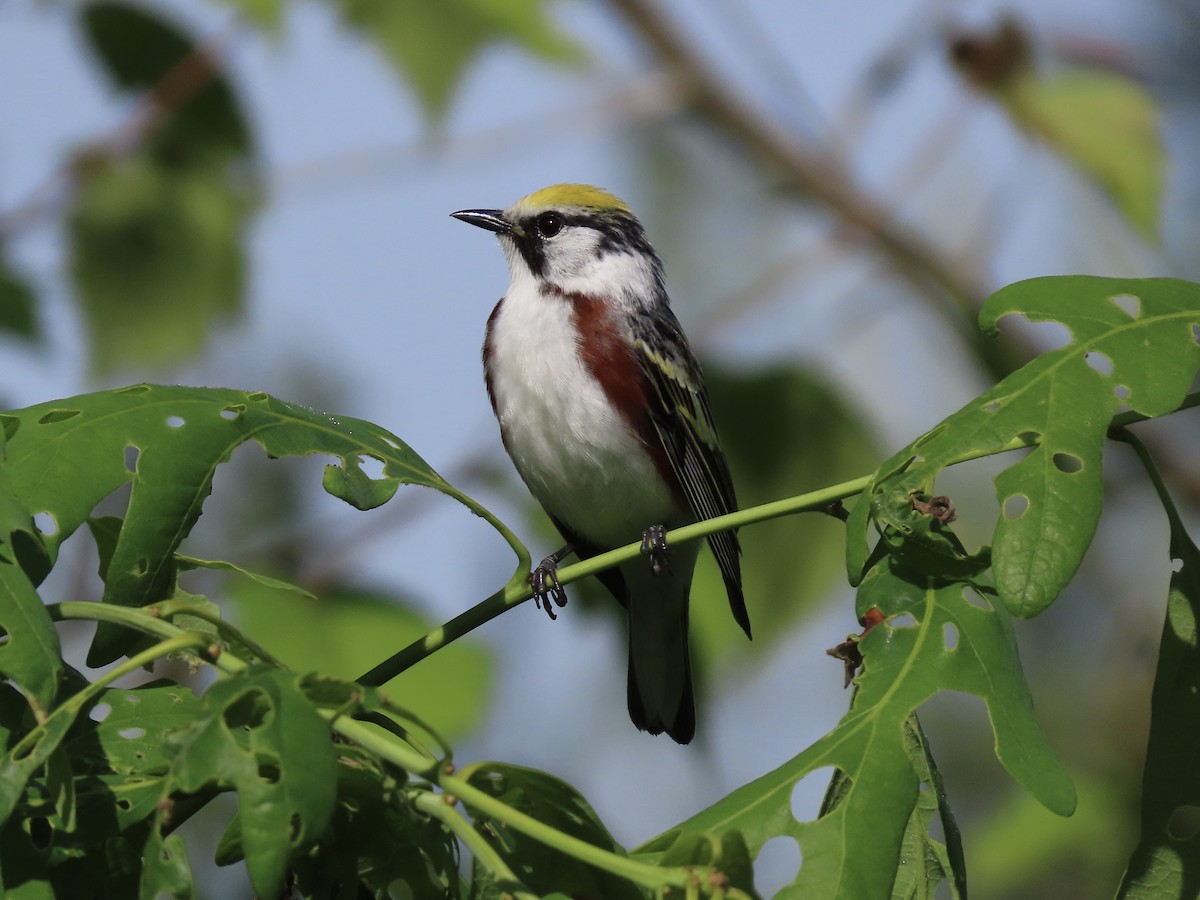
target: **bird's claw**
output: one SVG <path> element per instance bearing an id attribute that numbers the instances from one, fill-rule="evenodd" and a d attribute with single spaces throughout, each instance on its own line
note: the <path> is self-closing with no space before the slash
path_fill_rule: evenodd
<path id="1" fill-rule="evenodd" d="M 529 582 L 537 608 L 545 610 L 551 620 L 556 620 L 557 616 L 553 608 L 554 603 L 561 608 L 567 604 L 566 588 L 557 581 L 558 560 L 552 555 L 542 560 L 536 568 L 529 574 Z"/>
<path id="2" fill-rule="evenodd" d="M 665 527 L 661 525 L 652 525 L 643 532 L 640 549 L 641 553 L 648 555 L 650 559 L 652 573 L 656 576 L 669 569 L 668 545 L 665 536 Z"/>

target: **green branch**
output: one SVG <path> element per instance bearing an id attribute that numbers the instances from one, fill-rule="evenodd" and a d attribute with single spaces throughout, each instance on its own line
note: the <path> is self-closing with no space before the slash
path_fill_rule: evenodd
<path id="1" fill-rule="evenodd" d="M 440 822 L 466 846 L 477 862 L 486 867 L 504 885 L 497 885 L 505 891 L 504 896 L 511 896 L 520 900 L 537 900 L 538 895 L 528 890 L 499 854 L 484 837 L 459 811 L 453 804 L 451 796 L 427 791 L 412 791 L 409 798 L 416 808 Z"/>
<path id="2" fill-rule="evenodd" d="M 369 686 L 381 686 L 433 653 L 533 596 L 525 575 L 531 558 L 524 546 L 506 527 L 501 532 L 512 547 L 520 547 L 518 571 L 505 587 L 407 646 L 357 679 L 359 683 Z M 713 533 L 734 529 L 802 512 L 827 510 L 840 501 L 861 493 L 873 483 L 876 472 L 819 490 L 741 510 L 716 518 L 701 521 L 666 532 L 668 545 L 701 538 Z M 641 556 L 640 543 L 635 542 L 559 569 L 556 575 L 558 583 L 565 585 Z M 950 465 L 1037 445 L 1036 438 L 1016 438 L 998 450 L 977 451 L 964 454 L 950 461 Z M 1122 428 L 1151 418 L 1128 410 L 1113 417 L 1112 428 Z M 1200 405 L 1200 392 L 1188 394 L 1176 412 Z M 496 524 L 490 513 L 482 510 L 481 515 Z"/>
<path id="3" fill-rule="evenodd" d="M 545 845 L 581 861 L 653 890 L 660 890 L 664 887 L 678 888 L 687 892 L 686 896 L 699 895 L 702 885 L 719 886 L 720 880 L 704 876 L 717 874 L 711 867 L 663 867 L 638 861 L 602 848 L 554 828 L 474 787 L 467 778 L 444 769 L 436 780 L 445 791 L 488 818 L 498 821 Z M 749 899 L 742 891 L 724 887 L 724 897 Z"/>

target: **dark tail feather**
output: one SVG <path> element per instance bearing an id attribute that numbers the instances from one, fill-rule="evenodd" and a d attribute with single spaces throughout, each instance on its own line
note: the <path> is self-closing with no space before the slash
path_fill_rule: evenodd
<path id="1" fill-rule="evenodd" d="M 693 739 L 696 727 L 694 693 L 688 644 L 688 586 L 685 582 L 682 597 L 658 596 L 630 598 L 628 696 L 629 715 L 639 729 L 654 734 L 665 732 L 678 743 L 687 744 Z"/>

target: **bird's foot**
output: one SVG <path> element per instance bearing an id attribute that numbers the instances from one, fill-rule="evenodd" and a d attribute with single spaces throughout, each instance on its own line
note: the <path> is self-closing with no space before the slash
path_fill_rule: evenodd
<path id="1" fill-rule="evenodd" d="M 656 576 L 669 569 L 668 545 L 665 536 L 665 527 L 661 525 L 653 525 L 643 532 L 640 550 L 642 554 L 649 555 L 652 573 Z"/>
<path id="2" fill-rule="evenodd" d="M 557 571 L 560 558 L 553 553 L 541 561 L 529 576 L 529 581 L 537 607 L 546 611 L 552 621 L 558 618 L 553 608 L 554 603 L 561 608 L 567 604 L 566 588 L 558 582 Z"/>

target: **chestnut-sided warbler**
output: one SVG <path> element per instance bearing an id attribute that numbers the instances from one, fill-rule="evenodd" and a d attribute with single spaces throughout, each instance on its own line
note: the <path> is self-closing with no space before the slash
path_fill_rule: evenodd
<path id="1" fill-rule="evenodd" d="M 565 594 L 554 578 L 558 563 L 573 551 L 581 560 L 641 538 L 643 550 L 651 555 L 599 573 L 599 578 L 629 613 L 628 707 L 636 727 L 687 744 L 695 734 L 695 713 L 687 634 L 689 593 L 699 545 L 696 541 L 673 549 L 667 560 L 663 530 L 732 512 L 736 507 L 733 485 L 716 434 L 700 369 L 667 297 L 662 263 L 630 208 L 610 193 L 588 185 L 562 184 L 541 189 L 505 209 L 468 209 L 451 215 L 497 234 L 510 267 L 510 285 L 488 319 L 483 355 L 486 385 L 504 445 L 520 475 L 568 543 L 543 561 L 530 576 L 537 601 L 555 618 L 550 600 L 565 606 Z M 732 531 L 707 538 L 722 574 L 734 618 L 750 636 L 750 625 L 742 592 L 738 540 Z"/>

